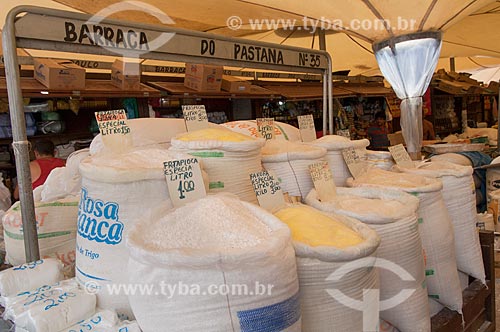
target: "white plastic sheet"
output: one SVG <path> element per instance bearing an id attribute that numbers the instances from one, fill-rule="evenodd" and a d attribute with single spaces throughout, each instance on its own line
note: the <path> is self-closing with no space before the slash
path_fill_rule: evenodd
<path id="1" fill-rule="evenodd" d="M 402 99 L 401 108 L 401 125 L 408 152 L 415 153 L 420 151 L 422 142 L 422 97 L 429 85 L 438 62 L 442 44 L 440 32 L 424 32 L 396 37 L 373 45 L 373 49 L 381 71 L 391 85 L 398 97 Z"/>

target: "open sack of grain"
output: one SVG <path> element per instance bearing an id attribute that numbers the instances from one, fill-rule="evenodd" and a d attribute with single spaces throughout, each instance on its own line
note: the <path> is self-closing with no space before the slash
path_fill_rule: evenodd
<path id="1" fill-rule="evenodd" d="M 406 168 L 395 165 L 395 170 L 410 174 L 416 174 L 441 180 L 443 184 L 442 195 L 452 221 L 455 241 L 455 249 L 457 265 L 459 270 L 480 280 L 485 283 L 485 274 L 479 237 L 479 234 L 476 227 L 477 218 L 476 207 L 476 198 L 472 167 L 466 166 L 461 166 L 447 162 L 433 162 L 415 163 L 415 168 Z"/>
<path id="2" fill-rule="evenodd" d="M 353 148 L 357 150 L 360 155 L 365 159 L 366 148 L 370 143 L 368 139 L 356 140 L 351 140 L 345 137 L 334 135 L 326 135 L 314 141 L 307 143 L 316 146 L 325 148 L 327 150 L 326 159 L 328 162 L 333 175 L 336 186 L 346 186 L 346 180 L 352 176 L 345 162 L 341 151 L 348 148 Z"/>
<path id="3" fill-rule="evenodd" d="M 249 175 L 262 170 L 261 159 L 261 149 L 265 142 L 263 139 L 259 139 L 237 133 L 223 127 L 219 126 L 220 127 L 204 129 L 178 135 L 172 139 L 170 151 L 182 152 L 194 156 L 203 161 L 204 169 L 207 173 L 209 178 L 209 186 L 206 191 L 211 193 L 228 192 L 235 194 L 241 199 L 253 203 L 257 203 L 257 201 Z"/>
<path id="4" fill-rule="evenodd" d="M 249 136 L 257 138 L 261 137 L 258 131 L 256 120 L 242 120 L 238 121 L 234 121 L 221 124 L 223 126 L 233 131 Z M 274 121 L 274 135 L 276 139 L 281 141 L 285 140 L 290 141 L 301 141 L 301 138 L 299 129 L 289 124 L 277 121 Z"/>
<path id="5" fill-rule="evenodd" d="M 421 239 L 418 231 L 417 212 L 419 202 L 418 198 L 400 191 L 377 188 L 362 188 L 337 188 L 337 195 L 326 202 L 320 200 L 316 190 L 312 190 L 305 200 L 307 204 L 329 215 L 340 214 L 354 218 L 362 222 L 377 232 L 381 239 L 381 243 L 377 251 L 377 255 L 380 278 L 380 317 L 393 325 L 402 332 L 430 331 L 430 323 L 427 292 L 425 286 L 425 267 Z M 401 291 L 406 292 L 401 300 L 396 297 Z"/>
<path id="6" fill-rule="evenodd" d="M 168 327 L 169 332 L 200 331 L 209 332 L 232 331 L 301 331 L 300 310 L 296 263 L 288 227 L 271 214 L 252 204 L 240 200 L 232 194 L 220 193 L 192 202 L 151 219 L 145 218 L 128 234 L 127 242 L 130 252 L 128 273 L 131 284 L 148 286 L 154 288 L 155 294 L 130 294 L 129 299 L 135 316 L 144 332 L 157 332 L 159 327 Z"/>
<path id="7" fill-rule="evenodd" d="M 455 251 L 455 246 L 452 222 L 441 193 L 443 186 L 441 180 L 424 177 L 419 175 L 390 172 L 376 168 L 372 168 L 356 179 L 350 178 L 347 182 L 349 186 L 394 189 L 402 190 L 419 198 L 418 219 L 419 224 L 418 228 L 422 242 L 426 261 L 426 278 L 428 295 L 453 310 L 461 312 L 462 308 L 462 294 L 458 274 Z"/>
<path id="8" fill-rule="evenodd" d="M 375 331 L 379 321 L 378 299 L 373 303 L 365 300 L 363 291 L 372 289 L 378 292 L 378 273 L 375 267 L 376 253 L 380 240 L 376 232 L 360 222 L 352 218 L 339 215 L 328 216 L 317 210 L 305 205 L 300 204 L 287 206 L 274 214 L 290 227 L 296 254 L 298 275 L 300 287 L 300 301 L 302 313 L 302 331 L 313 332 L 336 331 L 342 332 L 361 331 Z M 362 306 L 353 305 L 353 301 L 358 301 Z"/>
<path id="9" fill-rule="evenodd" d="M 262 149 L 262 164 L 265 169 L 273 172 L 278 178 L 282 190 L 290 195 L 305 198 L 309 191 L 313 188 L 313 184 L 309 169 L 309 165 L 324 160 L 326 153 L 326 149 L 298 142 L 293 142 L 273 140 L 268 140 Z"/>
<path id="10" fill-rule="evenodd" d="M 189 158 L 187 155 L 177 154 L 161 149 L 144 149 L 122 154 L 99 154 L 88 157 L 81 162 L 80 169 L 82 176 L 82 189 L 78 213 L 78 225 L 76 265 L 76 274 L 78 281 L 83 285 L 90 281 L 96 286 L 98 307 L 116 310 L 120 314 L 133 318 L 126 294 L 111 294 L 106 285 L 128 283 L 126 269 L 129 253 L 125 245 L 126 234 L 139 221 L 151 216 L 156 208 L 171 208 L 172 206 L 165 180 L 164 169 L 164 162 L 180 158 Z"/>

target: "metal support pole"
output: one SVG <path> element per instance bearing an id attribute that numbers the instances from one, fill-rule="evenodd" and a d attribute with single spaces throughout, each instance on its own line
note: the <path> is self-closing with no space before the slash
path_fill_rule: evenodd
<path id="1" fill-rule="evenodd" d="M 329 66 L 327 75 L 328 77 L 328 97 L 329 119 L 329 134 L 332 135 L 334 134 L 333 125 L 333 78 L 332 74 L 333 66 L 332 60 L 330 55 L 328 53 Z"/>
<path id="2" fill-rule="evenodd" d="M 454 57 L 450 57 L 450 72 L 455 72 L 455 59 Z"/>
<path id="3" fill-rule="evenodd" d="M 328 76 L 326 70 L 323 75 L 323 127 L 322 131 L 323 135 L 327 135 L 328 111 L 328 82 Z"/>
<path id="4" fill-rule="evenodd" d="M 333 99 L 332 95 L 333 91 L 332 82 L 332 61 L 331 57 L 328 57 L 329 66 L 328 67 L 328 72 L 324 75 L 323 94 L 324 98 L 323 107 L 324 116 L 323 121 L 323 135 L 329 134 L 333 134 Z M 325 30 L 319 28 L 318 32 L 320 49 L 321 50 L 326 52 L 326 39 Z M 328 101 L 328 120 L 326 120 L 326 101 Z M 328 122 L 328 133 L 326 128 Z M 325 83 L 325 78 L 326 80 L 326 86 Z"/>
<path id="5" fill-rule="evenodd" d="M 40 257 L 32 189 L 31 176 L 29 164 L 29 143 L 27 140 L 23 101 L 20 83 L 20 72 L 18 62 L 14 20 L 19 12 L 11 11 L 7 17 L 3 32 L 3 46 L 10 115 L 12 127 L 13 141 L 13 146 L 19 190 L 22 217 L 26 262 L 37 261 Z"/>

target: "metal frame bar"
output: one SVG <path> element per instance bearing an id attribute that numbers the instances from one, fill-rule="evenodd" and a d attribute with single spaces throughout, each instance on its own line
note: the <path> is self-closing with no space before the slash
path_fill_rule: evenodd
<path id="1" fill-rule="evenodd" d="M 97 45 L 86 45 L 55 41 L 44 38 L 37 39 L 26 36 L 22 37 L 16 34 L 16 19 L 20 13 L 35 14 L 68 20 L 72 19 L 88 22 L 92 17 L 91 15 L 32 6 L 19 6 L 14 8 L 8 13 L 3 31 L 3 44 L 5 67 L 13 135 L 13 146 L 16 159 L 16 168 L 20 193 L 21 209 L 27 262 L 39 259 L 39 249 L 38 245 L 34 204 L 29 165 L 29 143 L 27 139 L 20 77 L 19 64 L 16 51 L 18 47 L 56 51 L 105 55 L 117 55 L 111 51 Z M 328 65 L 326 70 L 321 68 L 313 68 L 276 64 L 261 63 L 249 61 L 216 58 L 205 56 L 184 55 L 153 51 L 144 55 L 139 53 L 138 58 L 225 65 L 231 65 L 285 71 L 323 74 L 325 95 L 323 110 L 324 114 L 323 131 L 326 135 L 326 102 L 328 102 L 329 133 L 333 132 L 332 64 L 332 60 L 328 52 L 286 46 L 226 37 L 181 29 L 107 19 L 101 19 L 99 24 L 113 25 L 152 31 L 162 33 L 173 33 L 190 36 L 196 38 L 212 39 L 217 41 L 273 48 L 280 50 L 287 50 L 326 57 Z"/>

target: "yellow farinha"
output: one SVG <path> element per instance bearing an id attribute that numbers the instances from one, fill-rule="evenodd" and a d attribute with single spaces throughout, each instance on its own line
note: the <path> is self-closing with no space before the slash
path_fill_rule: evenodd
<path id="1" fill-rule="evenodd" d="M 342 223 L 328 216 L 313 208 L 303 205 L 291 207 L 282 209 L 275 214 L 278 218 L 288 225 L 291 230 L 293 240 L 311 246 L 329 246 L 341 249 L 359 244 L 365 240 L 357 233 Z"/>
<path id="2" fill-rule="evenodd" d="M 241 142 L 245 141 L 254 140 L 252 137 L 235 132 L 227 129 L 215 128 L 208 128 L 206 129 L 198 130 L 180 135 L 176 139 L 183 141 L 203 141 L 212 140 L 232 142 Z"/>

